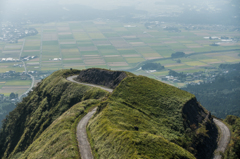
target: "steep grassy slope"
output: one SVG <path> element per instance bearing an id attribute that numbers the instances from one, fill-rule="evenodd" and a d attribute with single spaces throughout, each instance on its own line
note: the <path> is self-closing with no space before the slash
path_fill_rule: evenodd
<path id="1" fill-rule="evenodd" d="M 224 159 L 235 159 L 240 158 L 240 118 L 236 116 L 230 115 L 228 115 L 224 121 L 227 123 L 231 131 L 231 140 L 229 145 L 223 156 Z"/>
<path id="2" fill-rule="evenodd" d="M 77 70 L 62 70 L 54 73 L 44 80 L 30 93 L 28 97 L 24 98 L 22 102 L 18 105 L 16 109 L 10 113 L 6 120 L 3 124 L 3 128 L 0 133 L 0 158 L 10 158 L 16 154 L 20 152 L 24 152 L 34 141 L 41 143 L 40 139 L 44 139 L 43 143 L 44 142 L 48 143 L 46 139 L 43 138 L 39 139 L 40 135 L 57 119 L 66 111 L 70 108 L 77 103 L 90 99 L 102 99 L 109 94 L 105 91 L 99 89 L 73 83 L 66 80 L 65 77 L 72 74 L 77 74 L 81 71 Z M 56 128 L 53 124 L 53 128 L 59 129 L 59 134 L 57 133 L 55 137 L 57 137 L 57 135 L 62 136 L 62 140 L 64 140 L 64 135 L 68 136 L 68 133 L 64 133 L 63 129 L 72 127 L 67 124 L 62 127 Z M 35 151 L 32 147 L 23 155 L 28 155 L 28 152 Z M 53 130 L 49 128 L 45 135 L 47 134 L 50 135 Z M 51 140 L 54 142 L 49 145 L 54 144 L 55 140 Z M 61 147 L 64 149 L 67 147 Z M 49 148 L 48 151 L 52 151 Z M 68 144 L 64 145 L 68 146 Z M 52 152 L 48 152 L 51 154 Z M 40 149 L 41 152 L 41 146 Z"/>
<path id="3" fill-rule="evenodd" d="M 182 148 L 182 146 L 186 148 L 192 146 L 193 138 L 188 137 L 187 132 L 192 130 L 196 132 L 198 129 L 198 133 L 207 135 L 206 132 L 205 127 L 198 128 L 207 116 L 207 113 L 197 102 L 194 95 L 158 81 L 141 76 L 133 76 L 124 79 L 105 103 L 102 103 L 96 116 L 90 123 L 88 127 L 88 132 L 91 139 L 91 144 L 96 158 L 168 158 L 194 158 L 193 154 Z M 186 115 L 182 111 L 187 106 L 189 111 Z"/>
<path id="4" fill-rule="evenodd" d="M 23 159 L 28 158 L 38 159 L 43 158 L 53 158 L 60 159 L 73 158 L 77 159 L 80 157 L 76 138 L 76 127 L 80 119 L 81 118 L 85 115 L 86 115 L 87 110 L 92 107 L 97 105 L 100 101 L 100 100 L 93 99 L 89 99 L 79 103 L 75 105 L 58 118 L 40 135 L 38 139 L 33 142 L 24 153 L 20 153 L 16 155 L 15 154 L 15 158 Z"/>

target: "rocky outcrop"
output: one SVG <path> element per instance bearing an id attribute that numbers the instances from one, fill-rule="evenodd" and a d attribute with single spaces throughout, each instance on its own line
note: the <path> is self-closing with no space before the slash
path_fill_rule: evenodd
<path id="1" fill-rule="evenodd" d="M 194 143 L 192 147 L 196 150 L 197 150 L 197 154 L 196 152 L 195 156 L 198 159 L 211 159 L 216 148 L 217 148 L 217 144 L 218 132 L 217 128 L 213 121 L 212 117 L 210 117 L 206 123 L 204 123 L 205 128 L 207 132 L 206 131 L 206 135 L 202 134 L 196 134 L 195 138 L 193 139 L 194 141 Z"/>
<path id="2" fill-rule="evenodd" d="M 197 129 L 199 127 L 199 123 L 202 123 L 207 116 L 208 116 L 208 112 L 205 111 L 203 107 L 199 105 L 196 99 L 197 98 L 192 98 L 194 99 L 189 100 L 184 106 L 182 110 L 183 116 L 186 120 L 186 124 L 185 122 L 186 127 L 191 127 L 191 129 Z"/>
<path id="3" fill-rule="evenodd" d="M 185 128 L 189 128 L 190 127 L 195 133 L 195 134 L 193 138 L 193 143 L 192 147 L 196 150 L 196 152 L 192 152 L 195 156 L 197 159 L 201 159 L 203 158 L 208 159 L 212 158 L 213 153 L 217 145 L 217 141 L 218 131 L 216 126 L 213 121 L 213 119 L 211 115 L 211 113 L 206 110 L 197 102 L 196 98 L 194 98 L 190 100 L 183 106 L 182 112 L 184 120 L 184 124 Z"/>
<path id="4" fill-rule="evenodd" d="M 92 69 L 82 70 L 76 80 L 80 82 L 85 82 L 98 85 L 102 85 L 107 87 L 112 88 L 114 89 L 127 75 L 125 72 L 121 71 L 115 71 L 107 70 L 103 69 L 91 68 Z"/>

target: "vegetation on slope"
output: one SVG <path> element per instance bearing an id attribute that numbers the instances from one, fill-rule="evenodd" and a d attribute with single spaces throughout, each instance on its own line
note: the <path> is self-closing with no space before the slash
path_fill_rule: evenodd
<path id="1" fill-rule="evenodd" d="M 95 106 L 101 101 L 99 100 L 94 99 L 90 99 L 79 103 L 75 105 L 54 121 L 38 138 L 38 139 L 33 142 L 24 153 L 20 154 L 22 153 L 17 154 L 12 158 L 17 158 L 21 159 L 30 158 L 36 159 L 43 158 L 53 158 L 60 159 L 73 158 L 77 159 L 80 158 L 78 147 L 78 144 L 76 138 L 76 128 L 78 123 L 83 116 L 86 115 L 87 111 L 90 108 Z"/>
<path id="2" fill-rule="evenodd" d="M 236 116 L 230 115 L 228 115 L 224 121 L 228 123 L 231 131 L 231 140 L 229 145 L 228 146 L 227 150 L 226 150 L 224 155 L 224 159 L 235 159 L 240 158 L 240 118 Z"/>
<path id="3" fill-rule="evenodd" d="M 212 135 L 212 122 L 210 114 L 197 102 L 195 96 L 189 93 L 149 78 L 141 76 L 136 76 L 130 73 L 124 72 L 125 76 L 117 76 L 109 80 L 121 82 L 109 97 L 107 92 L 100 89 L 77 84 L 66 80 L 66 76 L 80 74 L 80 70 L 62 70 L 54 73 L 39 84 L 17 107 L 14 111 L 12 111 L 4 122 L 3 127 L 0 133 L 0 144 L 1 148 L 0 153 L 0 158 L 78 158 L 78 152 L 75 131 L 76 126 L 81 117 L 86 113 L 85 108 L 99 105 L 98 112 L 90 123 L 88 128 L 88 132 L 93 150 L 96 158 L 178 158 L 182 159 L 193 158 L 207 158 L 213 147 L 209 142 Z M 211 150 L 205 151 L 200 148 L 204 147 Z M 115 72 L 107 70 L 101 70 L 105 72 Z M 202 146 L 203 144 L 210 145 L 210 147 Z"/>
<path id="4" fill-rule="evenodd" d="M 176 88 L 146 77 L 140 76 L 133 76 L 124 79 L 114 91 L 107 101 L 102 103 L 97 114 L 94 119 L 90 121 L 88 128 L 88 132 L 91 139 L 91 144 L 96 158 L 185 158 L 195 158 L 194 155 L 189 152 L 192 148 L 194 141 L 188 136 L 188 132 L 194 131 L 198 133 L 207 135 L 207 131 L 204 127 L 200 127 L 202 120 L 199 123 L 191 124 L 192 131 L 188 123 L 192 123 L 192 121 L 187 121 L 189 118 L 184 118 L 184 114 L 182 114 L 182 110 L 186 103 L 191 100 L 196 100 L 194 95 Z M 194 113 L 204 114 L 204 112 L 199 112 L 196 109 Z M 197 106 L 203 110 L 201 106 Z M 198 118 L 202 119 L 201 116 Z"/>
<path id="5" fill-rule="evenodd" d="M 20 103 L 17 106 L 9 115 L 3 123 L 3 126 L 0 133 L 0 158 L 10 158 L 16 154 L 25 151 L 33 142 L 37 140 L 48 127 L 60 116 L 70 108 L 77 103 L 90 99 L 101 99 L 109 94 L 105 91 L 99 89 L 77 84 L 66 80 L 65 77 L 74 74 L 79 74 L 80 70 L 61 70 L 54 73 L 44 80 Z"/>
<path id="6" fill-rule="evenodd" d="M 2 121 L 5 119 L 6 115 L 16 107 L 14 103 L 8 102 L 4 102 L 0 103 L 0 129 L 2 126 Z"/>

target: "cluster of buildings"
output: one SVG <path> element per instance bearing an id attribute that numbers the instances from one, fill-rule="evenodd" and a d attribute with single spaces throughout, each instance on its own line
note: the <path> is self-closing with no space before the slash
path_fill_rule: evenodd
<path id="1" fill-rule="evenodd" d="M 3 24 L 2 23 L 0 30 L 0 41 L 3 41 L 11 43 L 18 43 L 18 39 L 24 38 L 24 37 L 28 36 L 32 36 L 38 34 L 38 31 L 34 28 L 24 28 L 20 25 L 13 25 L 12 23 L 8 22 Z"/>
<path id="2" fill-rule="evenodd" d="M 149 21 L 151 22 L 147 22 L 144 24 L 147 29 L 153 29 L 151 28 L 162 26 L 160 25 L 165 23 L 164 22 L 154 21 Z"/>
<path id="3" fill-rule="evenodd" d="M 21 72 L 17 72 L 13 71 L 9 70 L 11 71 L 7 71 L 3 73 L 0 73 L 0 80 L 5 80 L 3 81 L 10 80 L 31 80 L 31 77 L 29 75 L 28 76 L 25 71 Z M 51 72 L 48 73 L 44 72 L 38 71 L 34 70 L 36 71 L 30 71 L 26 72 L 29 74 L 32 74 L 35 78 L 36 80 L 40 80 L 45 78 L 51 74 Z"/>
<path id="4" fill-rule="evenodd" d="M 26 57 L 21 57 L 21 60 L 25 61 L 29 61 L 29 60 L 37 58 L 37 56 L 24 56 Z"/>
<path id="5" fill-rule="evenodd" d="M 200 25 L 202 24 L 196 25 L 186 24 L 182 24 L 182 27 L 186 30 L 206 30 L 221 31 L 239 31 L 239 28 L 235 26 L 229 26 L 225 25 L 227 26 L 221 25 Z"/>
<path id="6" fill-rule="evenodd" d="M 170 81 L 176 83 L 184 82 L 185 84 L 194 85 L 199 85 L 204 82 L 205 83 L 212 83 L 215 79 L 215 77 L 219 74 L 224 73 L 228 73 L 227 71 L 221 72 L 220 73 L 217 69 L 216 71 L 205 72 L 201 71 L 192 73 L 186 73 L 186 77 L 183 82 L 181 77 L 181 81 L 179 78 L 180 77 L 172 76 L 168 76 L 170 75 L 161 78 L 161 80 L 166 81 Z"/>
<path id="7" fill-rule="evenodd" d="M 21 60 L 24 61 L 29 61 L 29 60 L 37 58 L 37 56 L 24 56 L 26 57 L 22 57 L 20 61 L 20 59 L 15 59 L 10 57 L 6 58 L 0 58 L 0 62 L 20 62 Z M 17 65 L 14 65 L 15 68 Z"/>
<path id="8" fill-rule="evenodd" d="M 172 27 L 164 26 L 163 29 L 169 32 L 181 32 L 181 30 L 176 27 Z"/>
<path id="9" fill-rule="evenodd" d="M 218 46 L 225 43 L 232 43 L 237 42 L 240 40 L 236 38 L 232 38 L 225 36 L 218 37 L 216 36 L 211 36 L 209 37 L 204 37 L 204 39 L 215 40 L 219 40 L 218 42 L 214 42 L 214 43 L 209 45 L 214 46 Z"/>
<path id="10" fill-rule="evenodd" d="M 11 98 L 7 96 L 3 95 L 5 94 L 0 94 L 0 103 L 5 102 L 10 102 L 15 103 L 19 102 L 18 95 L 19 94 L 15 94 L 15 98 Z"/>
<path id="11" fill-rule="evenodd" d="M 31 80 L 31 79 L 27 74 L 26 76 L 25 72 L 17 72 L 13 71 L 9 70 L 11 71 L 7 71 L 4 73 L 0 73 L 0 80 L 5 80 L 3 81 L 12 80 L 17 80 L 15 79 L 20 80 Z"/>
<path id="12" fill-rule="evenodd" d="M 170 76 L 166 76 L 162 78 L 162 80 L 167 81 L 171 81 L 175 83 L 180 83 L 182 81 L 178 80 L 178 77 Z"/>
<path id="13" fill-rule="evenodd" d="M 59 58 L 52 58 L 54 59 L 49 59 L 49 61 L 61 61 L 63 59 Z"/>
<path id="14" fill-rule="evenodd" d="M 9 57 L 7 58 L 2 58 L 1 57 L 0 62 L 19 62 L 20 60 L 21 59 L 16 59 Z"/>
<path id="15" fill-rule="evenodd" d="M 156 27 L 160 27 L 167 31 L 172 32 L 181 32 L 181 29 L 189 30 L 205 30 L 222 31 L 240 31 L 240 27 L 234 26 L 215 25 L 209 25 L 197 24 L 199 25 L 188 24 L 180 23 L 182 24 L 176 23 L 168 23 L 168 24 L 164 22 L 156 21 L 150 21 L 146 22 L 145 21 L 145 26 L 147 29 L 151 29 Z"/>
<path id="16" fill-rule="evenodd" d="M 13 67 L 20 67 L 20 68 L 24 66 L 21 64 L 14 64 Z"/>
<path id="17" fill-rule="evenodd" d="M 225 36 L 218 37 L 216 36 L 212 36 L 208 37 L 204 37 L 205 39 L 214 40 L 220 40 L 224 42 L 231 42 L 235 40 L 235 39 Z"/>

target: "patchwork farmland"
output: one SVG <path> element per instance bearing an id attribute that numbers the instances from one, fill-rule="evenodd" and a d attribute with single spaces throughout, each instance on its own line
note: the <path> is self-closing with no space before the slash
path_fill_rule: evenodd
<path id="1" fill-rule="evenodd" d="M 142 74 L 154 78 L 168 74 L 167 68 L 179 72 L 194 72 L 217 66 L 223 63 L 235 63 L 240 62 L 239 51 L 231 51 L 229 50 L 240 49 L 240 42 L 230 43 L 226 43 L 219 46 L 211 46 L 216 40 L 204 39 L 204 36 L 230 36 L 228 37 L 240 36 L 240 32 L 219 32 L 212 30 L 197 30 L 190 31 L 183 29 L 179 32 L 169 32 L 160 27 L 148 29 L 142 24 L 126 24 L 118 22 L 108 21 L 88 21 L 84 22 L 70 22 L 39 24 L 35 24 L 28 26 L 36 29 L 40 33 L 34 36 L 30 36 L 20 40 L 15 44 L 11 44 L 0 42 L 0 58 L 10 58 L 18 59 L 19 57 L 34 56 L 38 57 L 26 62 L 27 71 L 52 71 L 62 69 L 67 69 L 71 68 L 84 69 L 92 67 L 96 67 L 109 69 L 124 70 L 135 67 L 139 63 L 148 60 L 160 59 L 156 61 L 164 65 L 166 69 L 161 72 L 147 73 L 144 71 L 133 71 L 137 74 Z M 2 62 L 0 65 L 0 72 L 12 70 L 18 72 L 24 71 L 24 67 L 13 67 L 19 62 Z M 197 55 L 193 55 L 186 58 L 180 58 L 181 64 L 171 59 L 164 59 L 171 57 L 171 54 L 181 50 L 187 54 L 198 53 L 202 53 Z M 227 52 L 221 52 L 225 50 Z"/>

